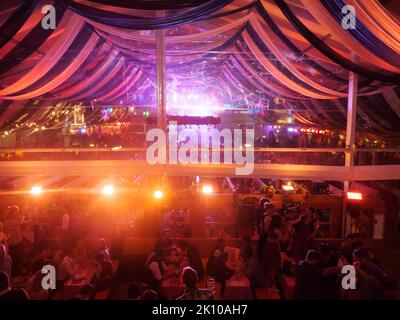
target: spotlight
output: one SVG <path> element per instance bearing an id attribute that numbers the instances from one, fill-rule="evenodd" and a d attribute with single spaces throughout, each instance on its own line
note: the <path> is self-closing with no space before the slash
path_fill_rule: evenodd
<path id="1" fill-rule="evenodd" d="M 202 189 L 202 193 L 207 194 L 211 194 L 213 191 L 213 187 L 210 185 L 203 185 Z"/>
<path id="2" fill-rule="evenodd" d="M 294 187 L 290 184 L 286 184 L 288 185 L 282 185 L 282 189 L 286 191 L 294 191 Z"/>
<path id="3" fill-rule="evenodd" d="M 115 190 L 114 191 L 114 186 L 110 185 L 105 185 L 107 186 L 104 186 L 102 190 L 102 194 L 106 196 L 110 196 L 113 195 Z"/>
<path id="4" fill-rule="evenodd" d="M 41 186 L 33 186 L 30 191 L 31 194 L 34 195 L 38 195 L 42 194 L 43 191 Z"/>
<path id="5" fill-rule="evenodd" d="M 362 194 L 357 192 L 347 192 L 347 199 L 352 200 L 362 200 L 363 198 L 362 199 Z"/>
<path id="6" fill-rule="evenodd" d="M 164 194 L 163 191 L 159 190 L 156 190 L 153 195 L 155 195 L 153 196 L 157 199 L 159 199 L 163 198 Z"/>

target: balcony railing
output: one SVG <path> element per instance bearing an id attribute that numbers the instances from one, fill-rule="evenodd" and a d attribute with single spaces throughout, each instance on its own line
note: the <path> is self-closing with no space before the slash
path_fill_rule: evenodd
<path id="1" fill-rule="evenodd" d="M 114 147 L 112 148 L 0 148 L 0 161 L 62 161 L 85 160 L 131 160 L 146 161 L 146 147 Z M 282 164 L 315 165 L 343 166 L 346 150 L 345 148 L 254 148 L 254 163 L 261 164 Z M 355 165 L 361 166 L 368 165 L 396 165 L 400 164 L 400 149 L 396 148 L 377 149 L 369 148 L 357 148 L 355 154 Z M 227 148 L 223 150 L 210 148 L 209 151 L 220 151 L 220 162 L 224 163 L 224 151 L 232 152 L 236 150 Z"/>

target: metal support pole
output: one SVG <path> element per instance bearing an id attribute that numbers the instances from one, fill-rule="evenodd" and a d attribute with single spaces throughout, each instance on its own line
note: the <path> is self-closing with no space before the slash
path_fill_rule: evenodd
<path id="1" fill-rule="evenodd" d="M 356 129 L 357 100 L 358 82 L 358 75 L 350 71 L 349 78 L 348 100 L 347 117 L 346 142 L 345 166 L 350 167 L 354 166 L 355 147 Z"/>
<path id="2" fill-rule="evenodd" d="M 165 34 L 165 30 L 156 30 L 156 48 L 157 66 L 156 64 L 157 72 L 157 102 L 158 112 L 157 123 L 159 129 L 166 130 L 166 57 Z"/>
<path id="3" fill-rule="evenodd" d="M 350 71 L 349 75 L 349 79 L 347 117 L 346 140 L 345 166 L 351 170 L 354 165 L 355 150 L 356 128 L 357 103 L 358 81 L 358 75 Z M 345 236 L 348 230 L 348 226 L 349 222 L 347 210 L 347 193 L 350 189 L 351 185 L 351 181 L 344 181 L 344 195 L 343 204 L 342 227 L 342 236 Z"/>

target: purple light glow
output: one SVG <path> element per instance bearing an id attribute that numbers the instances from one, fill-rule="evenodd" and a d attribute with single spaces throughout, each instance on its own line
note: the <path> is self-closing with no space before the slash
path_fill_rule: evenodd
<path id="1" fill-rule="evenodd" d="M 183 89 L 171 89 L 171 91 L 167 92 L 167 113 L 171 115 L 188 116 L 215 116 L 223 111 L 223 104 L 217 99 L 213 93 Z"/>

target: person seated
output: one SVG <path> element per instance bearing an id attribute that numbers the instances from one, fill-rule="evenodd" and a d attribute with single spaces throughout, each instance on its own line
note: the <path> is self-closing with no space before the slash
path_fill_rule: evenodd
<path id="1" fill-rule="evenodd" d="M 6 246 L 4 244 L 0 244 L 0 272 L 5 272 L 11 278 L 12 259 L 10 256 L 11 255 L 8 255 Z"/>
<path id="2" fill-rule="evenodd" d="M 209 270 L 208 275 L 214 277 L 216 282 L 220 284 L 221 286 L 221 297 L 224 293 L 226 280 L 227 280 L 234 274 L 234 270 L 231 269 L 227 267 L 227 264 L 229 257 L 226 253 L 216 250 L 214 254 L 215 258 L 210 266 Z"/>
<path id="3" fill-rule="evenodd" d="M 186 241 L 181 241 L 180 243 L 180 247 L 181 247 L 183 251 L 183 255 L 187 257 L 189 265 L 197 272 L 197 275 L 200 280 L 204 278 L 205 272 L 205 270 L 202 261 L 201 256 L 197 248 Z"/>
<path id="4" fill-rule="evenodd" d="M 96 292 L 95 287 L 91 284 L 89 283 L 85 285 L 80 289 L 79 297 L 79 300 L 94 300 Z"/>
<path id="5" fill-rule="evenodd" d="M 151 289 L 146 289 L 143 293 L 141 297 L 141 300 L 158 300 L 158 293 L 155 291 Z"/>
<path id="6" fill-rule="evenodd" d="M 98 244 L 97 253 L 98 253 L 104 256 L 106 260 L 111 260 L 111 257 L 109 249 L 108 250 L 106 239 L 102 238 L 103 239 L 99 239 Z"/>
<path id="7" fill-rule="evenodd" d="M 336 300 L 339 296 L 339 292 L 337 284 L 337 274 L 333 274 L 326 277 L 321 278 L 321 298 L 329 300 Z M 338 265 L 338 258 L 332 251 L 328 244 L 322 243 L 320 246 L 319 251 L 321 255 L 321 259 L 319 265 L 320 268 L 323 269 L 334 267 Z"/>
<path id="8" fill-rule="evenodd" d="M 327 268 L 323 269 L 318 266 L 321 260 L 321 255 L 319 251 L 313 250 L 309 250 L 304 261 L 299 262 L 295 272 L 296 278 L 296 283 L 294 289 L 294 299 L 303 300 L 319 300 L 322 298 L 320 285 L 323 277 L 326 276 L 337 273 L 338 271 L 337 267 Z"/>
<path id="9" fill-rule="evenodd" d="M 226 245 L 225 239 L 221 238 L 219 239 L 218 239 L 216 244 L 215 246 L 212 250 L 207 261 L 206 268 L 207 275 L 212 275 L 213 271 L 212 268 L 213 270 L 214 263 L 218 256 L 219 257 L 223 252 L 224 254 Z"/>
<path id="10" fill-rule="evenodd" d="M 350 244 L 347 242 L 343 242 L 340 246 L 339 251 L 339 255 L 337 267 L 341 268 L 346 265 L 349 265 L 353 263 L 353 258 L 352 253 L 353 251 Z"/>
<path id="11" fill-rule="evenodd" d="M 135 282 L 131 282 L 128 287 L 128 299 L 131 300 L 139 300 L 141 299 L 142 291 L 142 287 L 140 283 Z"/>
<path id="12" fill-rule="evenodd" d="M 198 277 L 197 273 L 193 268 L 189 267 L 184 267 L 183 272 L 182 279 L 186 287 L 184 294 L 176 300 L 215 300 L 215 295 L 211 290 L 207 289 L 201 289 L 197 288 Z"/>
<path id="13" fill-rule="evenodd" d="M 278 274 L 279 275 L 282 263 L 281 256 L 280 246 L 277 234 L 273 232 L 269 232 L 267 241 L 264 249 L 263 260 L 263 264 L 265 272 L 266 284 L 267 289 L 273 291 L 277 291 Z"/>
<path id="14" fill-rule="evenodd" d="M 21 288 L 12 288 L 10 279 L 7 273 L 4 272 L 0 272 L 0 300 L 29 300 L 29 296 L 25 290 Z"/>
<path id="15" fill-rule="evenodd" d="M 28 293 L 31 300 L 47 300 L 49 295 L 49 293 L 48 289 L 44 289 L 42 285 L 42 281 L 46 274 L 42 274 L 41 269 L 36 271 L 27 289 L 27 293 Z"/>
<path id="16" fill-rule="evenodd" d="M 373 263 L 379 267 L 381 267 L 381 263 L 380 262 L 375 256 L 373 249 L 370 247 L 366 247 L 366 249 L 368 252 L 370 259 Z"/>
<path id="17" fill-rule="evenodd" d="M 13 276 L 20 275 L 22 272 L 23 239 L 22 228 L 23 216 L 18 206 L 13 205 L 8 207 L 4 221 L 4 230 L 7 235 L 7 242 L 9 250 L 10 255 L 13 260 Z"/>
<path id="18" fill-rule="evenodd" d="M 49 259 L 49 264 L 54 265 L 52 266 L 58 267 L 60 264 L 62 260 L 63 256 L 62 257 L 63 252 L 59 243 L 57 241 L 56 243 L 52 243 L 49 248 L 49 254 L 47 258 Z"/>
<path id="19" fill-rule="evenodd" d="M 64 285 L 65 282 L 70 278 L 74 278 L 78 272 L 79 266 L 78 262 L 76 258 L 74 250 L 72 248 L 68 248 L 65 255 L 60 264 L 57 273 L 56 290 L 62 289 Z"/>
<path id="20" fill-rule="evenodd" d="M 353 264 L 356 270 L 357 278 L 358 281 L 357 286 L 360 296 L 361 300 L 366 300 L 383 299 L 387 290 L 388 292 L 397 290 L 397 286 L 392 278 L 380 267 L 373 263 L 370 257 L 368 250 L 364 247 L 354 250 L 353 255 Z"/>
<path id="21" fill-rule="evenodd" d="M 293 252 L 294 257 L 299 260 L 303 258 L 305 253 L 312 248 L 312 242 L 317 232 L 316 224 L 313 218 L 313 214 L 311 210 L 307 210 L 299 215 L 298 219 L 293 222 L 292 227 L 294 231 Z"/>
<path id="22" fill-rule="evenodd" d="M 110 288 L 112 283 L 113 276 L 113 267 L 111 261 L 107 259 L 104 255 L 103 255 L 99 253 L 95 256 L 96 264 L 96 273 L 95 280 L 94 280 L 96 292 L 102 291 Z"/>
<path id="23" fill-rule="evenodd" d="M 255 299 L 255 289 L 258 288 L 262 287 L 265 282 L 265 278 L 262 265 L 261 264 L 255 256 L 252 247 L 248 247 L 244 250 L 243 255 L 243 259 L 245 263 L 244 273 L 249 279 L 252 291 L 253 296 Z"/>
<path id="24" fill-rule="evenodd" d="M 176 269 L 174 273 L 166 274 L 167 267 L 165 262 L 166 256 L 166 252 L 163 250 L 157 250 L 148 260 L 145 265 L 147 273 L 146 280 L 146 284 L 148 284 L 150 288 L 158 292 L 160 291 L 162 281 L 173 276 L 177 275 L 180 269 Z"/>

